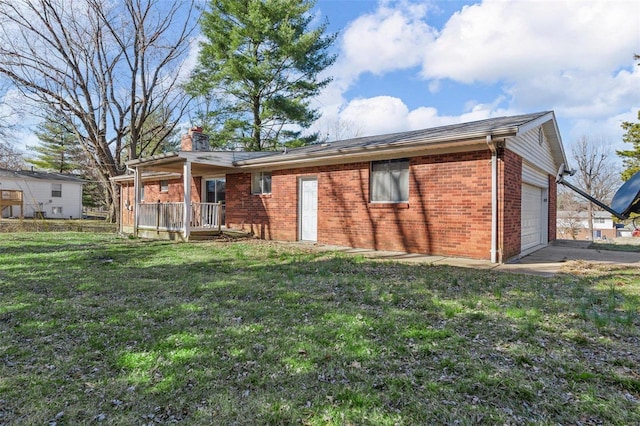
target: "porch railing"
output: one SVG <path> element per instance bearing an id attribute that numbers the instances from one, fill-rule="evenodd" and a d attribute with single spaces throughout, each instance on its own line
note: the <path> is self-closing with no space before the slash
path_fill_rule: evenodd
<path id="1" fill-rule="evenodd" d="M 224 220 L 224 206 L 220 203 L 208 203 L 192 202 L 191 216 L 191 226 L 195 228 L 220 228 Z"/>
<path id="2" fill-rule="evenodd" d="M 145 229 L 176 231 L 184 229 L 184 203 L 180 202 L 173 202 L 159 203 L 145 203 L 137 205 L 138 213 L 138 227 Z M 209 229 L 220 228 L 223 222 L 223 214 L 224 206 L 219 203 L 207 203 L 191 202 L 191 217 L 189 223 L 190 229 L 199 229 L 197 228 Z"/>

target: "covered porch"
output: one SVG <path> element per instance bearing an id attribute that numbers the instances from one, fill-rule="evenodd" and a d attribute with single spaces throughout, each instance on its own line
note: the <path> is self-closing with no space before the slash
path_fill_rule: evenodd
<path id="1" fill-rule="evenodd" d="M 231 152 L 202 152 L 180 151 L 132 161 L 126 165 L 133 174 L 114 178 L 121 186 L 121 207 L 127 217 L 127 229 L 121 232 L 131 232 L 135 235 L 152 238 L 189 240 L 191 235 L 213 235 L 223 233 L 225 226 L 224 184 L 227 172 L 234 170 L 233 162 L 243 153 Z M 222 192 L 218 191 L 217 185 L 222 182 Z M 211 183 L 215 188 L 211 189 Z"/>

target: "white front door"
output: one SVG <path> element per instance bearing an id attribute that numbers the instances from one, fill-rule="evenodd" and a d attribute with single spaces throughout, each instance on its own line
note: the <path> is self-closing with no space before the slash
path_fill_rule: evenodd
<path id="1" fill-rule="evenodd" d="M 300 240 L 305 241 L 317 241 L 317 221 L 318 199 L 318 193 L 317 178 L 300 178 Z"/>
<path id="2" fill-rule="evenodd" d="M 521 218 L 521 251 L 527 250 L 543 243 L 542 232 L 543 234 L 543 200 L 542 198 L 543 192 L 542 188 L 537 187 L 523 183 L 522 188 L 521 209 L 522 207 Z"/>

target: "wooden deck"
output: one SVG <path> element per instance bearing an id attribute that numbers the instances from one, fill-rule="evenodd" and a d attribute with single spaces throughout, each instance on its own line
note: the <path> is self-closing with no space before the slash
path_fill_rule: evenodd
<path id="1" fill-rule="evenodd" d="M 2 189 L 0 192 L 0 220 L 4 217 L 6 209 L 8 212 L 8 217 L 15 217 L 13 210 L 14 207 L 20 207 L 20 216 L 21 220 L 24 216 L 23 191 L 21 190 L 6 190 Z"/>

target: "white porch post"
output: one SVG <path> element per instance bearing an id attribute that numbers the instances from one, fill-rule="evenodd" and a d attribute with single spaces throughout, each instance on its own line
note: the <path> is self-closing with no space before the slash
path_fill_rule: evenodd
<path id="1" fill-rule="evenodd" d="M 191 162 L 186 160 L 183 167 L 184 189 L 184 212 L 183 235 L 186 241 L 188 240 L 190 232 L 191 206 Z"/>
<path id="2" fill-rule="evenodd" d="M 141 175 L 141 171 L 138 167 L 134 167 L 134 201 L 133 205 L 134 211 L 134 217 L 133 232 L 136 237 L 138 235 L 139 217 L 140 214 L 139 209 L 139 205 L 141 201 L 141 190 L 142 184 Z"/>

